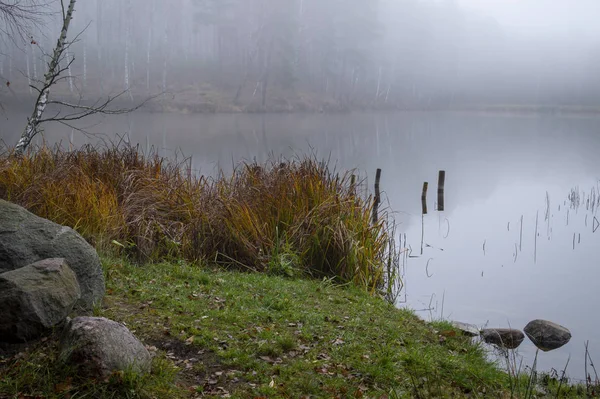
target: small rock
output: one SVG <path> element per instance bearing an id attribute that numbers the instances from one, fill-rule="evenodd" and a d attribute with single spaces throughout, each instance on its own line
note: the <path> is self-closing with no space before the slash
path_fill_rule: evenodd
<path id="1" fill-rule="evenodd" d="M 33 340 L 40 337 L 50 329 L 56 326 L 65 320 L 81 296 L 80 287 L 75 274 L 64 259 L 46 259 L 18 269 L 0 274 L 0 342 L 24 342 Z"/>
<path id="2" fill-rule="evenodd" d="M 100 377 L 105 378 L 115 371 L 124 371 L 130 369 L 139 373 L 149 372 L 151 367 L 151 355 L 145 347 L 126 327 L 119 323 L 105 318 L 91 317 L 76 317 L 65 328 L 61 341 L 61 349 L 59 359 L 63 362 L 77 367 L 82 376 L 94 378 Z"/>
<path id="3" fill-rule="evenodd" d="M 472 324 L 464 323 L 462 322 L 452 321 L 451 324 L 454 328 L 462 332 L 462 334 L 468 336 L 473 337 L 478 336 L 480 335 L 480 331 L 478 327 Z"/>
<path id="4" fill-rule="evenodd" d="M 521 344 L 524 339 L 524 334 L 520 330 L 512 329 L 499 328 L 497 329 L 485 329 L 481 331 L 481 336 L 486 343 L 495 345 L 502 348 L 509 349 L 516 349 Z"/>
<path id="5" fill-rule="evenodd" d="M 558 324 L 549 321 L 537 319 L 528 323 L 524 329 L 525 332 L 534 345 L 543 351 L 550 351 L 561 347 L 569 342 L 571 338 L 571 334 L 568 329 Z"/>

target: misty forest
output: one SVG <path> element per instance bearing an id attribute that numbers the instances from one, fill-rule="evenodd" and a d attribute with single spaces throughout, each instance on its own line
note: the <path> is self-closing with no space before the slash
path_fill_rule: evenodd
<path id="1" fill-rule="evenodd" d="M 499 104 L 594 105 L 599 102 L 600 84 L 597 68 L 600 63 L 600 46 L 595 36 L 557 33 L 547 35 L 519 34 L 503 27 L 490 16 L 461 7 L 456 1 L 379 0 L 375 1 L 349 0 L 85 0 L 77 3 L 71 33 L 80 35 L 67 56 L 76 58 L 69 72 L 77 81 L 69 80 L 64 89 L 75 91 L 74 84 L 88 96 L 125 89 L 138 96 L 161 92 L 177 93 L 179 98 L 215 107 L 285 110 L 291 106 L 312 109 L 314 100 L 319 107 L 351 108 L 446 108 L 454 105 Z M 44 23 L 34 27 L 26 41 L 2 40 L 0 51 L 0 73 L 15 91 L 27 91 L 28 80 L 43 75 L 46 65 L 41 53 L 51 51 L 61 27 L 60 15 L 44 15 Z"/>
<path id="2" fill-rule="evenodd" d="M 600 227 L 600 0 L 0 0 L 0 398 L 119 398 L 138 399 L 235 398 L 581 398 L 598 397 L 600 378 L 593 361 L 600 357 L 599 291 Z"/>

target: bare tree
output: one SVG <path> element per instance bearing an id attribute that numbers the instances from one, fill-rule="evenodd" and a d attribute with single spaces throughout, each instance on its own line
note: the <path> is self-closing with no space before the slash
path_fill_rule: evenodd
<path id="1" fill-rule="evenodd" d="M 51 14 L 50 6 L 55 0 L 0 0 L 0 32 L 3 39 L 8 39 L 14 42 L 31 40 L 31 32 L 33 28 L 43 24 L 43 17 Z"/>
<path id="2" fill-rule="evenodd" d="M 34 138 L 40 132 L 40 125 L 46 122 L 58 122 L 75 129 L 71 122 L 81 119 L 94 114 L 100 114 L 111 115 L 129 113 L 143 106 L 150 98 L 133 108 L 125 109 L 112 109 L 111 104 L 126 91 L 90 105 L 86 105 L 81 102 L 77 103 L 72 103 L 56 100 L 50 100 L 50 89 L 62 79 L 71 79 L 70 68 L 75 58 L 69 57 L 68 48 L 76 41 L 77 37 L 72 41 L 67 41 L 67 35 L 74 11 L 76 0 L 70 0 L 65 10 L 65 1 L 61 0 L 63 22 L 61 32 L 48 64 L 48 68 L 43 81 L 37 81 L 38 85 L 30 86 L 38 93 L 32 115 L 28 120 L 20 139 L 15 147 L 14 152 L 15 156 L 21 156 Z M 49 104 L 54 104 L 60 107 L 59 111 L 48 117 L 44 117 L 44 112 Z M 65 65 L 61 67 L 61 61 L 66 59 Z M 68 76 L 62 76 L 66 71 Z"/>

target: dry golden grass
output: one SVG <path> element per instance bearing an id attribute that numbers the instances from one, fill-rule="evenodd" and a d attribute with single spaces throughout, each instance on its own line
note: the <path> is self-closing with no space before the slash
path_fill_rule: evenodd
<path id="1" fill-rule="evenodd" d="M 191 261 L 203 259 L 223 265 L 257 271 L 274 271 L 289 274 L 300 273 L 318 277 L 334 277 L 344 282 L 352 282 L 373 292 L 382 286 L 390 249 L 386 218 L 374 225 L 370 221 L 372 201 L 357 194 L 349 173 L 342 176 L 329 170 L 328 166 L 311 157 L 305 157 L 292 160 L 271 160 L 264 164 L 242 163 L 229 178 L 221 174 L 217 178 L 197 177 L 188 172 L 185 162 L 168 161 L 155 154 L 144 155 L 136 148 L 121 145 L 100 149 L 89 146 L 73 151 L 44 148 L 20 158 L 13 157 L 8 151 L 0 156 L 0 197 L 23 206 L 40 216 L 74 228 L 95 245 L 104 249 L 111 248 L 125 255 L 145 261 L 184 259 Z"/>

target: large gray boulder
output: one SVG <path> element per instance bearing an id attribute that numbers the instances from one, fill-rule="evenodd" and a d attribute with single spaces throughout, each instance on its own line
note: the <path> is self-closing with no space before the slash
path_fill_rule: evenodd
<path id="1" fill-rule="evenodd" d="M 80 289 L 76 276 L 64 259 L 46 259 L 18 269 L 0 274 L 0 342 L 25 342 L 38 338 L 55 326 L 61 323 L 69 314 L 81 296 Z"/>
<path id="2" fill-rule="evenodd" d="M 543 351 L 550 351 L 561 347 L 570 341 L 571 337 L 570 331 L 565 327 L 550 321 L 537 319 L 528 323 L 524 329 L 524 331 L 532 342 L 540 349 Z"/>
<path id="3" fill-rule="evenodd" d="M 525 336 L 520 330 L 503 328 L 496 328 L 494 329 L 485 329 L 481 330 L 481 337 L 486 343 L 495 345 L 501 348 L 510 349 L 515 349 L 520 346 Z"/>
<path id="4" fill-rule="evenodd" d="M 41 260 L 51 258 L 64 258 L 75 273 L 81 289 L 81 297 L 75 307 L 87 310 L 92 310 L 94 304 L 101 301 L 105 292 L 105 283 L 102 269 L 99 258 L 94 248 L 90 245 L 73 229 L 59 225 L 48 220 L 36 216 L 20 206 L 0 200 L 0 273 L 17 269 Z"/>
<path id="5" fill-rule="evenodd" d="M 152 358 L 145 346 L 123 325 L 114 321 L 105 318 L 91 317 L 78 317 L 71 320 L 66 326 L 61 339 L 61 344 L 59 360 L 76 368 L 80 376 L 92 378 L 105 378 L 115 371 L 132 370 L 139 373 L 145 373 L 150 371 Z"/>

